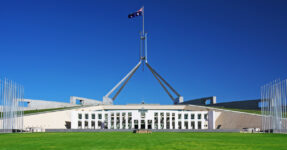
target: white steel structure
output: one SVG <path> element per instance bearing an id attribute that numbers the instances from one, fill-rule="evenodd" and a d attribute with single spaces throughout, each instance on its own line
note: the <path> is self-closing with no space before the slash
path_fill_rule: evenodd
<path id="1" fill-rule="evenodd" d="M 1 106 L 0 125 L 0 132 L 12 132 L 12 130 L 14 130 L 13 132 L 19 132 L 23 130 L 23 103 L 24 87 L 10 80 L 6 79 L 1 80 L 0 78 L 0 102 Z"/>
<path id="2" fill-rule="evenodd" d="M 113 102 L 124 87 L 130 79 L 140 66 L 142 64 L 146 64 L 146 65 L 151 72 L 158 81 L 165 91 L 169 96 L 172 100 L 174 104 L 177 104 L 183 102 L 183 96 L 182 96 L 161 76 L 151 67 L 147 60 L 147 34 L 148 33 L 144 32 L 144 7 L 142 7 L 142 19 L 143 17 L 142 24 L 143 22 L 142 27 L 143 27 L 142 31 L 140 35 L 140 56 L 139 61 L 133 69 L 119 82 L 103 97 L 103 103 L 106 104 L 113 104 Z M 118 87 L 119 89 L 114 95 L 111 99 L 110 97 L 111 95 Z M 177 96 L 175 97 L 170 93 L 172 92 Z"/>
<path id="3" fill-rule="evenodd" d="M 287 113 L 287 79 L 286 79 L 282 81 L 280 80 L 276 80 L 272 82 L 261 87 L 261 103 L 262 123 L 262 127 L 263 131 L 268 132 L 287 132 L 287 119 L 286 121 Z"/>
<path id="4" fill-rule="evenodd" d="M 133 106 L 126 105 L 126 106 L 113 105 L 112 107 L 110 104 L 109 108 L 95 110 L 73 111 L 71 114 L 71 128 L 74 129 L 214 129 L 213 125 L 215 121 L 212 116 L 214 115 L 214 111 L 192 111 L 179 109 L 175 107 L 162 105 L 154 106 L 137 105 Z M 122 108 L 126 107 L 126 109 Z"/>

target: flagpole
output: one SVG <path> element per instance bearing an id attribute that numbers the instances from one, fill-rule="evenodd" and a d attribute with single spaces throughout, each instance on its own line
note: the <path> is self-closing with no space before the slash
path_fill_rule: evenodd
<path id="1" fill-rule="evenodd" d="M 142 31 L 140 35 L 140 60 L 146 61 L 144 62 L 147 63 L 147 33 L 145 33 L 144 28 L 144 6 L 142 6 L 141 10 L 140 8 L 142 19 L 143 17 L 142 22 Z"/>
<path id="2" fill-rule="evenodd" d="M 143 54 L 145 58 L 145 62 L 147 63 L 147 35 L 144 30 L 144 6 L 141 8 L 143 8 L 142 12 L 143 20 L 143 32 L 142 30 L 143 34 L 144 41 L 143 44 L 144 45 L 143 48 L 144 54 Z"/>
<path id="3" fill-rule="evenodd" d="M 143 35 L 145 35 L 144 30 L 144 6 L 142 7 L 143 9 L 142 13 L 143 15 Z"/>

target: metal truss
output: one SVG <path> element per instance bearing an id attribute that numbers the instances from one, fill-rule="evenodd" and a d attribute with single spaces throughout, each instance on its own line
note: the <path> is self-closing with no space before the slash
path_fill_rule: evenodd
<path id="1" fill-rule="evenodd" d="M 183 97 L 161 76 L 148 64 L 147 57 L 147 34 L 148 33 L 144 32 L 144 10 L 143 8 L 142 17 L 143 17 L 142 26 L 143 28 L 141 33 L 140 34 L 140 49 L 139 54 L 140 54 L 139 58 L 140 60 L 136 66 L 119 82 L 103 97 L 103 103 L 106 104 L 113 104 L 113 102 L 125 86 L 137 70 L 140 66 L 142 64 L 146 64 L 146 65 L 153 75 L 157 80 L 162 87 L 172 100 L 174 104 L 177 104 L 183 102 Z M 110 97 L 111 95 L 118 87 L 119 89 L 111 99 Z M 171 93 L 172 92 L 177 96 L 175 99 Z"/>
<path id="2" fill-rule="evenodd" d="M 141 59 L 137 65 L 119 82 L 103 97 L 103 103 L 106 104 L 113 104 L 113 102 L 122 90 L 126 85 L 131 78 L 138 69 L 142 63 L 143 60 L 145 60 L 145 59 Z M 172 100 L 174 104 L 177 104 L 183 102 L 183 98 L 168 82 L 160 75 L 146 62 L 145 63 L 146 65 L 156 79 L 162 87 Z M 115 95 L 111 98 L 110 99 L 111 94 L 117 90 L 118 88 L 120 89 L 114 94 Z M 171 94 L 173 93 L 177 96 L 176 98 Z"/>

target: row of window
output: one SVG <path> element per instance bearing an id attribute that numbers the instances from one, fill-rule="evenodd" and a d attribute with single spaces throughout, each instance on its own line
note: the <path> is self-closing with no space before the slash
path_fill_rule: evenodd
<path id="1" fill-rule="evenodd" d="M 78 119 L 82 119 L 82 114 L 79 113 L 78 115 Z M 85 114 L 84 117 L 85 115 L 85 119 L 89 119 L 89 114 Z M 96 115 L 94 114 L 92 114 L 91 117 L 91 119 L 95 119 Z M 102 119 L 102 114 L 98 114 L 98 119 Z"/>
<path id="2" fill-rule="evenodd" d="M 195 125 L 197 122 L 197 129 L 202 129 L 202 122 L 200 121 L 196 122 L 192 121 L 191 122 L 185 121 L 184 120 L 183 125 L 181 121 L 179 122 L 178 123 L 178 129 L 184 129 L 182 128 L 189 129 L 195 129 Z M 108 122 L 104 122 L 98 121 L 99 122 L 91 121 L 91 128 L 95 128 L 96 122 L 98 127 L 98 128 L 107 129 L 108 127 Z M 117 129 L 124 128 L 126 127 L 126 123 L 123 123 L 121 128 L 119 123 L 118 121 L 115 125 L 112 121 L 111 124 L 110 128 L 113 129 Z M 87 121 L 83 121 L 85 122 L 78 121 L 78 128 L 83 128 L 81 127 L 88 128 L 89 126 L 89 122 Z M 138 120 L 134 120 L 134 124 L 133 128 L 131 123 L 132 122 L 127 122 L 128 127 L 129 129 L 134 128 L 138 128 L 139 127 L 139 123 Z M 164 123 L 159 123 L 161 124 L 155 123 L 154 124 L 154 129 L 164 129 Z M 174 129 L 175 127 L 175 123 L 170 124 L 170 123 L 167 122 L 166 125 L 166 129 Z M 147 127 L 150 128 L 152 128 L 152 120 L 149 120 L 147 123 Z M 204 128 L 207 128 L 207 124 L 206 125 L 205 123 Z M 141 124 L 144 124 L 143 120 L 142 119 Z"/>
<path id="3" fill-rule="evenodd" d="M 202 114 L 197 114 L 197 119 L 201 119 L 202 118 Z M 195 119 L 195 114 L 191 114 L 190 117 L 190 119 Z M 188 119 L 188 114 L 184 114 L 184 119 Z M 208 115 L 206 114 L 204 114 L 204 119 L 206 119 L 207 121 Z M 178 119 L 181 119 L 182 115 L 183 114 L 178 114 Z M 154 116 L 157 117 L 158 115 L 158 113 L 154 113 Z M 160 116 L 162 117 L 165 115 L 162 113 L 160 113 Z M 176 116 L 175 115 L 175 113 L 172 113 L 172 117 Z M 169 117 L 169 113 L 167 113 L 167 117 Z"/>
<path id="4" fill-rule="evenodd" d="M 78 115 L 78 119 L 82 119 L 83 118 L 82 114 L 83 116 L 83 114 L 79 113 Z M 202 114 L 197 114 L 197 119 L 201 119 L 202 118 Z M 89 119 L 89 114 L 87 113 L 88 114 L 84 114 L 84 117 L 86 118 L 84 119 Z M 95 119 L 96 117 L 96 115 L 95 114 L 91 114 L 91 119 Z M 190 119 L 195 119 L 195 114 L 191 114 L 190 117 Z M 102 114 L 98 114 L 97 118 L 100 120 L 101 118 L 102 120 Z M 184 119 L 188 119 L 188 114 L 184 114 Z M 206 114 L 204 114 L 204 119 L 206 119 L 207 121 L 208 115 Z M 178 119 L 181 119 L 182 115 L 183 114 L 178 114 Z M 157 117 L 158 115 L 158 113 L 154 113 L 154 117 Z M 143 118 L 145 118 L 145 112 L 144 115 L 142 113 L 141 116 Z M 164 116 L 163 113 L 161 113 L 159 114 L 163 117 Z M 112 113 L 111 116 L 112 118 L 114 115 L 114 113 Z M 175 113 L 172 113 L 173 118 L 175 115 Z M 167 113 L 167 117 L 169 117 L 169 113 Z M 119 116 L 120 116 L 118 112 L 116 115 Z M 131 113 L 128 113 L 129 116 L 131 116 Z M 123 113 L 123 116 L 125 116 L 125 113 Z M 107 118 L 107 113 L 105 117 Z"/>
<path id="5" fill-rule="evenodd" d="M 102 114 L 99 113 L 97 116 L 97 119 L 101 120 L 102 118 Z M 78 115 L 78 119 L 82 119 L 83 118 L 83 114 L 79 113 Z M 85 114 L 84 115 L 85 119 L 89 119 L 89 114 L 87 113 Z M 96 115 L 95 114 L 91 114 L 91 119 L 95 119 L 96 117 Z M 132 115 L 131 111 L 129 114 L 128 112 L 128 116 L 131 117 Z M 120 115 L 120 113 L 116 113 L 116 116 L 119 117 Z M 107 119 L 108 115 L 109 114 L 105 114 L 105 118 Z M 114 113 L 111 113 L 111 117 L 114 117 Z M 126 113 L 122 113 L 122 116 L 125 116 Z"/>

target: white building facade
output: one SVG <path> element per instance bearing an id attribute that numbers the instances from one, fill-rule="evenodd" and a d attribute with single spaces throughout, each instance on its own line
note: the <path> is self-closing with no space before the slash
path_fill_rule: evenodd
<path id="1" fill-rule="evenodd" d="M 174 105 L 164 106 L 160 105 L 156 106 L 141 106 L 143 105 L 132 106 L 126 105 L 126 107 L 114 105 L 109 107 L 101 109 L 93 110 L 82 110 L 72 111 L 71 116 L 71 129 L 214 129 L 213 111 L 199 111 L 185 110 L 179 107 Z"/>

